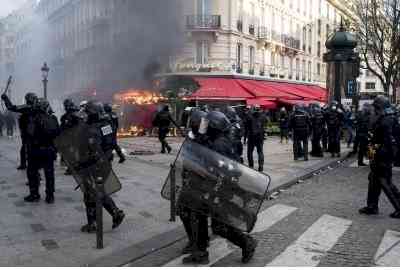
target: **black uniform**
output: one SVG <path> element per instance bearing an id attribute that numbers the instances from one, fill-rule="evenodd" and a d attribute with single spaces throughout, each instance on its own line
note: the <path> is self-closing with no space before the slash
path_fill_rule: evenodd
<path id="1" fill-rule="evenodd" d="M 157 113 L 153 121 L 153 125 L 157 127 L 158 127 L 158 136 L 159 140 L 161 143 L 161 153 L 166 153 L 166 149 L 167 150 L 169 154 L 172 150 L 172 148 L 171 148 L 166 140 L 167 135 L 169 132 L 170 124 L 172 123 L 177 126 L 177 125 L 172 118 L 172 117 L 169 111 L 169 109 L 166 105 L 163 110 Z"/>
<path id="2" fill-rule="evenodd" d="M 236 154 L 239 158 L 239 162 L 244 163 L 243 156 L 243 146 L 242 139 L 244 135 L 245 131 L 244 130 L 244 124 L 240 117 L 239 117 L 234 109 L 230 107 L 230 108 L 227 109 L 226 115 L 232 124 L 229 130 L 228 137 L 233 144 Z"/>
<path id="3" fill-rule="evenodd" d="M 399 218 L 400 204 L 400 197 L 398 188 L 392 183 L 393 150 L 393 135 L 392 135 L 394 120 L 391 113 L 387 113 L 389 106 L 388 100 L 382 96 L 378 96 L 373 103 L 376 108 L 376 111 L 379 116 L 375 123 L 371 143 L 375 150 L 374 159 L 371 161 L 370 166 L 371 171 L 369 175 L 369 183 L 367 201 L 367 206 L 359 210 L 360 213 L 365 214 L 377 214 L 379 199 L 382 189 L 395 209 L 395 211 L 390 217 Z"/>
<path id="4" fill-rule="evenodd" d="M 354 145 L 354 153 L 358 153 L 358 165 L 360 166 L 364 166 L 364 156 L 365 156 L 367 152 L 368 142 L 369 133 L 370 119 L 370 115 L 367 109 L 362 111 L 359 111 L 356 118 L 356 135 Z"/>
<path id="5" fill-rule="evenodd" d="M 286 111 L 281 111 L 280 114 L 279 123 L 280 127 L 280 131 L 281 143 L 283 142 L 283 139 L 285 139 L 287 143 L 288 142 L 289 132 L 289 117 Z"/>
<path id="6" fill-rule="evenodd" d="M 262 112 L 258 111 L 253 111 L 249 113 L 246 119 L 245 128 L 247 136 L 247 140 L 248 144 L 247 153 L 248 163 L 250 168 L 254 168 L 254 162 L 253 153 L 255 148 L 257 148 L 258 158 L 258 166 L 259 164 L 258 170 L 262 172 L 264 168 L 264 154 L 263 149 L 265 133 L 265 127 L 267 122 L 267 118 Z"/>
<path id="7" fill-rule="evenodd" d="M 321 146 L 321 142 L 323 134 L 323 130 L 325 125 L 325 121 L 324 116 L 320 108 L 315 108 L 312 114 L 311 122 L 312 136 L 311 140 L 312 142 L 312 148 L 311 155 L 315 157 L 323 157 L 323 151 Z"/>
<path id="8" fill-rule="evenodd" d="M 19 126 L 21 139 L 22 144 L 20 150 L 20 165 L 18 169 L 22 170 L 26 169 L 27 165 L 27 131 L 29 120 L 29 115 L 27 114 L 21 114 L 18 119 Z"/>
<path id="9" fill-rule="evenodd" d="M 339 158 L 340 157 L 341 147 L 341 132 L 343 124 L 343 113 L 340 109 L 336 109 L 332 108 L 326 113 L 325 118 L 328 129 L 328 150 L 332 155 L 333 158 L 336 154 Z"/>
<path id="10" fill-rule="evenodd" d="M 302 152 L 304 153 L 304 160 L 308 161 L 308 144 L 309 126 L 310 126 L 308 114 L 301 109 L 297 108 L 290 118 L 290 128 L 293 134 L 293 142 L 294 160 L 297 160 L 299 157 L 299 153 Z M 302 143 L 303 145 L 301 150 L 300 148 Z"/>
<path id="11" fill-rule="evenodd" d="M 43 168 L 46 181 L 46 203 L 54 203 L 55 180 L 54 169 L 54 162 L 56 159 L 56 150 L 53 141 L 59 133 L 59 125 L 56 117 L 48 112 L 40 110 L 34 115 L 33 129 L 28 128 L 28 136 L 32 138 L 31 141 L 28 157 L 33 156 L 28 163 L 27 175 L 28 174 L 30 193 L 31 195 L 39 197 L 39 170 Z"/>
<path id="12" fill-rule="evenodd" d="M 118 116 L 113 111 L 106 109 L 110 107 L 106 106 L 105 105 L 105 109 L 107 116 L 108 114 L 108 119 L 112 127 L 114 139 L 113 142 L 114 146 L 113 150 L 114 149 L 119 157 L 119 163 L 123 163 L 125 160 L 126 159 L 125 156 L 122 151 L 121 147 L 118 145 L 117 136 L 119 125 Z"/>
<path id="13" fill-rule="evenodd" d="M 88 133 L 88 140 L 93 147 L 95 156 L 100 154 L 105 155 L 111 163 L 113 159 L 114 140 L 114 136 L 112 128 L 109 121 L 103 114 L 103 105 L 98 103 L 90 102 L 86 105 L 87 107 L 86 111 L 88 114 L 88 122 L 89 126 Z M 82 232 L 88 232 L 88 233 L 96 231 L 96 191 L 88 181 L 84 181 L 84 201 L 86 208 L 87 218 L 88 224 L 83 226 L 81 229 Z M 113 200 L 109 195 L 103 194 L 102 199 L 102 205 L 113 218 L 113 228 L 119 227 L 125 216 L 124 212 L 117 207 Z M 102 153 L 96 153 L 98 148 L 102 149 Z"/>
<path id="14" fill-rule="evenodd" d="M 392 122 L 394 123 L 393 128 L 394 146 L 394 165 L 395 167 L 399 167 L 400 165 L 400 122 L 399 113 L 395 112 L 395 113 L 393 116 L 394 121 Z"/>

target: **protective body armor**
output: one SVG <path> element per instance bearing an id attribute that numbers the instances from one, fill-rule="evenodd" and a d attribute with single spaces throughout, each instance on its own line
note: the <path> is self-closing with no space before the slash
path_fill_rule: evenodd
<path id="1" fill-rule="evenodd" d="M 300 133 L 307 133 L 308 131 L 309 126 L 307 125 L 309 124 L 308 121 L 309 121 L 307 113 L 301 112 L 296 111 L 293 115 L 292 118 L 292 126 L 295 132 Z"/>
<path id="2" fill-rule="evenodd" d="M 357 136 L 368 136 L 369 129 L 370 125 L 370 116 L 362 111 L 363 112 L 359 112 L 356 119 L 356 132 Z"/>
<path id="3" fill-rule="evenodd" d="M 338 112 L 336 111 L 332 111 L 332 110 L 327 113 L 327 122 L 328 128 L 339 128 L 341 125 L 340 117 Z"/>
<path id="4" fill-rule="evenodd" d="M 322 135 L 325 123 L 324 114 L 323 116 L 322 112 L 318 111 L 319 112 L 314 112 L 314 113 L 311 119 L 312 128 L 313 136 L 316 135 L 322 136 L 320 135 Z"/>

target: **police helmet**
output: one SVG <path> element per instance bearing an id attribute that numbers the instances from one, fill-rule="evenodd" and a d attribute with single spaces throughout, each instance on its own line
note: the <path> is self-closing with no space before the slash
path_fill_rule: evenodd
<path id="1" fill-rule="evenodd" d="M 83 109 L 85 108 L 88 103 L 88 101 L 86 100 L 84 100 L 80 102 L 80 108 Z"/>
<path id="2" fill-rule="evenodd" d="M 213 111 L 208 113 L 206 118 L 208 121 L 208 133 L 211 129 L 220 132 L 224 132 L 229 128 L 231 124 L 228 118 L 221 112 Z"/>
<path id="3" fill-rule="evenodd" d="M 107 113 L 111 113 L 113 110 L 112 105 L 109 103 L 105 103 L 104 106 L 104 111 Z"/>
<path id="4" fill-rule="evenodd" d="M 302 103 L 298 103 L 294 106 L 294 110 L 297 112 L 304 112 L 304 108 Z"/>
<path id="5" fill-rule="evenodd" d="M 86 104 L 85 109 L 86 114 L 87 112 L 88 117 L 96 116 L 101 117 L 104 112 L 104 108 L 102 103 L 94 101 L 90 101 Z"/>
<path id="6" fill-rule="evenodd" d="M 25 96 L 25 100 L 27 105 L 35 105 L 35 104 L 38 100 L 38 98 L 36 94 L 34 93 L 30 93 L 32 92 L 28 93 Z"/>
<path id="7" fill-rule="evenodd" d="M 51 110 L 49 102 L 44 98 L 40 98 L 37 100 L 36 107 L 39 111 L 46 113 L 49 113 Z"/>
<path id="8" fill-rule="evenodd" d="M 225 115 L 226 115 L 229 120 L 233 123 L 233 122 L 237 122 L 241 120 L 240 119 L 236 111 L 232 106 L 228 106 L 226 109 Z"/>
<path id="9" fill-rule="evenodd" d="M 78 109 L 72 100 L 73 99 L 65 99 L 63 103 L 65 111 L 69 112 L 70 111 L 74 111 L 78 110 Z"/>
<path id="10" fill-rule="evenodd" d="M 373 106 L 375 109 L 377 113 L 382 113 L 386 110 L 385 109 L 390 107 L 391 106 L 390 102 L 388 98 L 382 95 L 379 95 L 374 99 Z"/>
<path id="11" fill-rule="evenodd" d="M 203 118 L 205 119 L 207 115 L 207 113 L 203 111 L 197 110 L 193 110 L 191 113 L 190 120 L 189 124 L 193 134 L 197 134 L 199 130 L 201 122 Z"/>

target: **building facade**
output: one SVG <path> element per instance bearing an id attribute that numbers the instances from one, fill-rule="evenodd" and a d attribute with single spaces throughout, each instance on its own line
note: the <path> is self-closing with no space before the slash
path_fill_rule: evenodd
<path id="1" fill-rule="evenodd" d="M 171 71 L 176 72 L 218 72 L 247 75 L 264 78 L 305 82 L 309 82 L 325 86 L 326 78 L 326 65 L 321 58 L 325 50 L 325 41 L 340 23 L 341 17 L 350 16 L 345 12 L 347 5 L 342 5 L 341 1 L 309 0 L 196 0 L 183 0 L 184 24 L 187 40 L 181 54 L 176 56 L 171 64 Z M 340 5 L 343 9 L 339 9 Z"/>

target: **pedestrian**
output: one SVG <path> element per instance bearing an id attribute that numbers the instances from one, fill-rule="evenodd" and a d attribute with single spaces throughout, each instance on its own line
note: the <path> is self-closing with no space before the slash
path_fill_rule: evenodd
<path id="1" fill-rule="evenodd" d="M 343 125 L 344 118 L 344 114 L 342 110 L 338 105 L 339 102 L 333 101 L 329 109 L 326 113 L 325 118 L 328 129 L 328 149 L 332 157 L 340 157 L 341 155 L 341 129 Z"/>
<path id="2" fill-rule="evenodd" d="M 368 165 L 364 163 L 364 158 L 367 153 L 368 147 L 368 142 L 370 122 L 370 114 L 371 110 L 370 109 L 371 105 L 367 103 L 365 103 L 362 110 L 358 112 L 356 119 L 356 136 L 354 142 L 353 152 L 354 154 L 358 153 L 358 166 L 366 166 Z"/>
<path id="3" fill-rule="evenodd" d="M 124 163 L 126 159 L 124 154 L 120 146 L 118 145 L 117 136 L 119 125 L 119 120 L 117 114 L 113 112 L 113 108 L 112 108 L 111 104 L 106 103 L 104 104 L 104 108 L 106 115 L 107 115 L 113 130 L 114 139 L 113 144 L 114 142 L 114 149 L 117 154 L 119 157 L 119 163 Z"/>
<path id="4" fill-rule="evenodd" d="M 392 132 L 394 121 L 392 114 L 393 114 L 388 98 L 384 96 L 377 96 L 373 103 L 375 109 L 375 113 L 378 117 L 374 125 L 373 136 L 370 143 L 373 151 L 373 155 L 371 158 L 370 167 L 369 182 L 367 200 L 367 206 L 359 210 L 359 213 L 369 215 L 377 215 L 379 211 L 378 208 L 379 198 L 382 190 L 395 209 L 395 211 L 389 217 L 399 219 L 400 211 L 400 196 L 398 188 L 392 183 L 393 150 L 393 137 Z"/>
<path id="5" fill-rule="evenodd" d="M 290 117 L 289 127 L 292 131 L 293 137 L 293 144 L 294 160 L 297 161 L 300 153 L 303 153 L 304 159 L 306 161 L 308 161 L 308 138 L 310 126 L 310 120 L 308 114 L 304 110 L 302 104 L 297 104 L 294 109 L 294 113 Z"/>
<path id="6" fill-rule="evenodd" d="M 60 120 L 60 124 L 61 132 L 63 132 L 78 125 L 81 119 L 78 115 L 79 108 L 77 107 L 71 99 L 67 99 L 63 102 L 65 113 L 61 116 Z M 71 175 L 72 173 L 71 169 L 67 167 L 67 168 L 64 174 L 67 175 Z M 63 163 L 63 157 L 61 157 L 61 163 Z"/>
<path id="7" fill-rule="evenodd" d="M 280 141 L 282 144 L 284 139 L 286 140 L 286 144 L 288 143 L 289 131 L 289 117 L 287 112 L 285 108 L 283 106 L 280 111 L 279 121 L 280 133 L 281 140 Z"/>
<path id="8" fill-rule="evenodd" d="M 5 116 L 6 127 L 7 133 L 8 138 L 12 138 L 14 134 L 15 124 L 15 117 L 13 113 L 9 111 L 8 111 Z"/>
<path id="9" fill-rule="evenodd" d="M 161 144 L 161 153 L 165 155 L 166 151 L 170 154 L 172 150 L 172 148 L 171 148 L 166 140 L 166 138 L 169 132 L 171 123 L 173 123 L 179 130 L 180 128 L 173 119 L 170 113 L 168 104 L 167 106 L 166 104 L 161 111 L 157 113 L 153 121 L 153 125 L 154 127 L 158 127 L 158 137 Z"/>
<path id="10" fill-rule="evenodd" d="M 114 136 L 113 131 L 110 123 L 105 116 L 103 104 L 99 102 L 90 101 L 83 106 L 86 114 L 87 114 L 86 121 L 88 125 L 88 133 L 87 141 L 95 146 L 90 149 L 95 149 L 92 155 L 96 156 L 100 154 L 104 155 L 109 162 L 113 162 Z M 96 232 L 96 191 L 94 190 L 94 186 L 90 179 L 86 179 L 86 181 L 83 181 L 84 201 L 86 207 L 87 219 L 87 224 L 82 227 L 80 231 L 90 233 Z M 121 224 L 125 217 L 124 211 L 118 208 L 112 198 L 108 195 L 104 194 L 102 197 L 102 205 L 112 217 L 113 223 L 112 228 L 115 229 Z M 98 153 L 96 149 L 102 149 L 102 153 Z"/>
<path id="11" fill-rule="evenodd" d="M 322 136 L 325 123 L 324 116 L 320 107 L 319 104 L 315 104 L 312 108 L 311 127 L 312 132 L 311 141 L 312 145 L 311 156 L 316 157 L 323 157 L 323 151 L 321 145 Z"/>
<path id="12" fill-rule="evenodd" d="M 263 150 L 265 135 L 265 127 L 267 123 L 267 119 L 264 113 L 261 112 L 261 108 L 257 105 L 252 108 L 246 119 L 245 125 L 245 129 L 247 134 L 247 152 L 248 164 L 250 168 L 254 168 L 254 160 L 253 156 L 255 147 L 257 148 L 258 160 L 258 171 L 262 172 L 264 169 L 264 148 Z"/>

